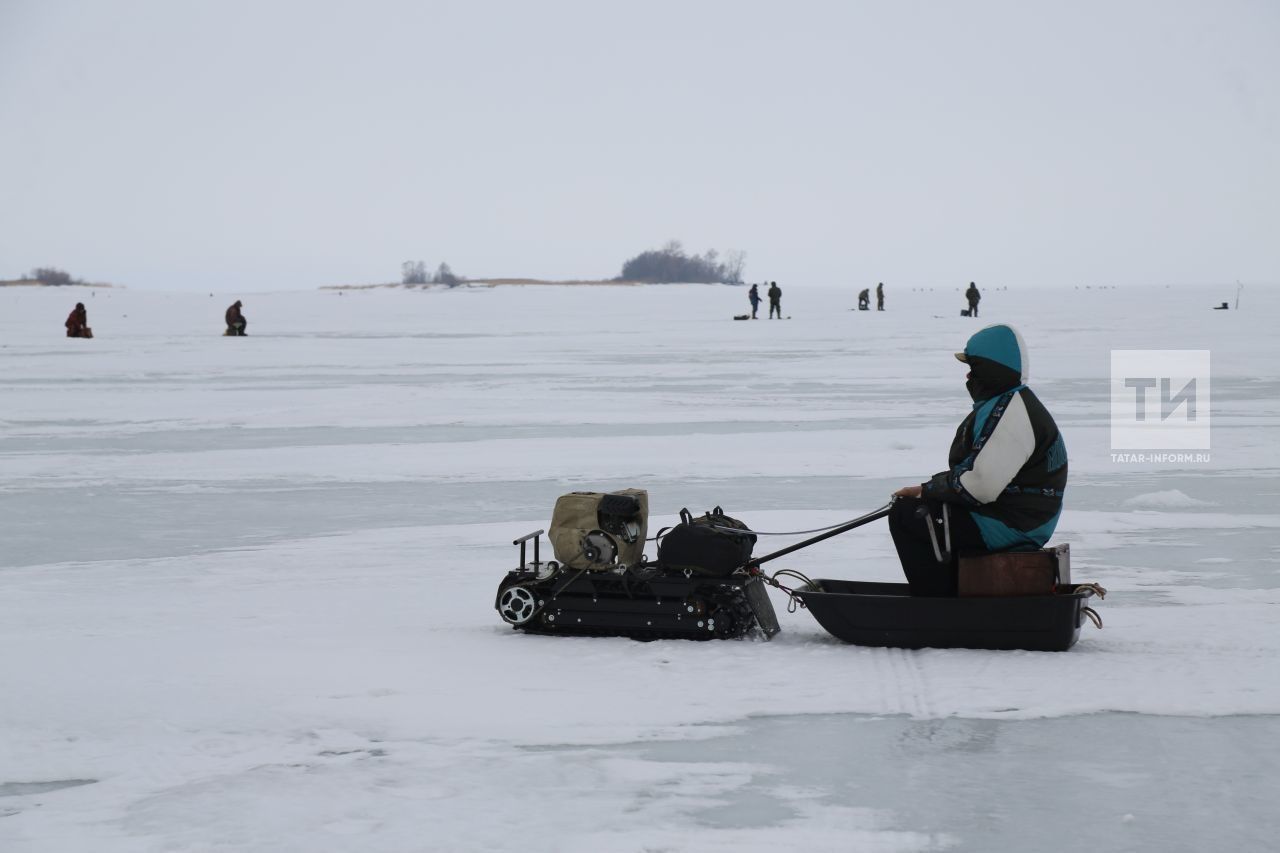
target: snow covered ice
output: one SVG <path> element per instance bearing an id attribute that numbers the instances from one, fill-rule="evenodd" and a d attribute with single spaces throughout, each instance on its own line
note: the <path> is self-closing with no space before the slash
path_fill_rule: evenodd
<path id="1" fill-rule="evenodd" d="M 985 291 L 980 320 L 959 318 L 960 290 L 888 288 L 886 313 L 850 311 L 858 289 L 782 285 L 786 321 L 732 322 L 746 307 L 745 290 L 713 286 L 480 288 L 209 295 L 82 289 L 0 288 L 0 519 L 0 851 L 111 851 L 1174 850 L 1274 850 L 1280 777 L 1280 350 L 1274 333 L 1280 292 L 1246 290 L 1241 311 L 1210 311 L 1229 294 L 1178 288 Z M 860 648 L 841 644 L 775 597 L 784 632 L 771 643 L 552 638 L 514 633 L 491 608 L 497 583 L 517 558 L 510 540 L 546 525 L 556 496 L 574 489 L 648 488 L 655 531 L 686 506 L 698 513 L 717 504 L 761 530 L 797 530 L 846 520 L 883 504 L 892 489 L 938 471 L 968 402 L 953 351 L 986 322 L 1014 323 L 1032 348 L 1032 386 L 1058 419 L 1071 453 L 1071 482 L 1056 540 L 1071 543 L 1074 579 L 1106 586 L 1102 632 L 1087 625 L 1068 654 Z M 1108 439 L 1110 349 L 1211 349 L 1213 360 L 1212 461 L 1155 465 L 1113 461 Z M 810 576 L 898 581 L 900 574 L 886 527 L 875 524 L 779 561 Z M 62 339 L 61 320 L 76 301 L 85 301 L 95 340 Z M 220 338 L 222 310 L 242 297 L 250 337 Z"/>

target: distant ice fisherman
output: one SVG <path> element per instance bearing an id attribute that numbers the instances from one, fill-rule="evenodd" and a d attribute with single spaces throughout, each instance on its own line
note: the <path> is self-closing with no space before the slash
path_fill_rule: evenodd
<path id="1" fill-rule="evenodd" d="M 780 306 L 780 301 L 782 292 L 775 281 L 773 281 L 767 293 L 770 302 L 769 311 L 769 319 L 773 319 L 775 310 L 779 319 L 783 317 Z"/>
<path id="2" fill-rule="evenodd" d="M 242 302 L 238 299 L 226 311 L 225 315 L 226 329 L 223 336 L 242 336 L 246 335 L 247 321 L 241 310 Z"/>
<path id="3" fill-rule="evenodd" d="M 974 317 L 978 317 L 978 304 L 981 299 L 981 295 L 975 283 L 971 281 L 968 288 L 965 292 L 968 307 L 966 316 Z"/>
<path id="4" fill-rule="evenodd" d="M 93 338 L 93 333 L 87 322 L 87 312 L 83 303 L 77 303 L 65 322 L 66 336 L 70 338 Z"/>

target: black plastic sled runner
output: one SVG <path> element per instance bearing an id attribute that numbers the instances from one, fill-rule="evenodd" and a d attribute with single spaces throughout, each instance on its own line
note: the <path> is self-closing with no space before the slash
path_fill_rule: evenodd
<path id="1" fill-rule="evenodd" d="M 1085 601 L 1106 591 L 1095 584 L 1071 584 L 1068 546 L 1027 553 L 960 555 L 961 585 L 959 598 L 910 596 L 908 584 L 807 578 L 787 568 L 766 575 L 762 564 L 887 516 L 891 504 L 848 522 L 821 529 L 819 535 L 753 559 L 754 542 L 759 535 L 717 507 L 699 518 L 682 509 L 680 523 L 647 539 L 647 492 L 629 489 L 613 493 L 575 492 L 558 499 L 547 536 L 557 559 L 541 560 L 541 529 L 518 538 L 519 566 L 502 578 L 494 603 L 502 619 L 521 632 L 578 636 L 624 636 L 643 640 L 668 638 L 695 639 L 772 638 L 780 629 L 766 586 L 773 586 L 790 598 L 790 608 L 808 608 L 820 625 L 835 637 L 855 645 L 1065 651 L 1075 644 L 1086 617 L 1101 628 L 1101 619 Z M 656 561 L 643 554 L 647 542 L 656 543 Z M 793 590 L 778 579 L 793 578 L 800 582 Z"/>

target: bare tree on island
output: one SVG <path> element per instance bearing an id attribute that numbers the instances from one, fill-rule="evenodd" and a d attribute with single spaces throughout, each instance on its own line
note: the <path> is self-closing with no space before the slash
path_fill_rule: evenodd
<path id="1" fill-rule="evenodd" d="M 625 262 L 618 280 L 654 283 L 673 283 L 680 282 L 741 284 L 746 254 L 743 250 L 730 250 L 722 263 L 717 251 L 712 248 L 701 256 L 687 254 L 679 240 L 671 240 L 662 249 L 645 251 Z"/>
<path id="2" fill-rule="evenodd" d="M 408 285 L 418 285 L 428 283 L 428 278 L 426 270 L 426 264 L 422 261 L 405 261 L 402 265 L 402 283 Z"/>
<path id="3" fill-rule="evenodd" d="M 465 278 L 454 273 L 447 263 L 442 262 L 432 276 L 428 274 L 425 262 L 421 261 L 405 261 L 402 265 L 402 284 L 409 285 L 444 284 L 452 288 L 463 282 Z"/>
<path id="4" fill-rule="evenodd" d="M 726 277 L 725 282 L 731 284 L 742 284 L 747 254 L 745 250 L 732 249 L 727 251 L 726 256 L 726 260 L 724 265 Z"/>
<path id="5" fill-rule="evenodd" d="M 52 267 L 40 267 L 31 271 L 28 278 L 48 286 L 64 286 L 78 284 L 83 284 L 83 281 L 74 278 L 64 270 Z"/>
<path id="6" fill-rule="evenodd" d="M 453 272 L 447 263 L 441 262 L 431 282 L 438 284 L 444 284 L 450 287 L 456 286 L 464 280 Z"/>

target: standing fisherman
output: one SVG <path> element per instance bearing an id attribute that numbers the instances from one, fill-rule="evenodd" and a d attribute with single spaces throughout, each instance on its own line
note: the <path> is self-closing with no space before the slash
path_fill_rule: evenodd
<path id="1" fill-rule="evenodd" d="M 774 312 L 777 311 L 777 316 L 780 320 L 782 317 L 780 305 L 781 291 L 776 282 L 774 281 L 767 292 L 770 301 L 769 314 L 770 319 L 774 319 Z"/>
<path id="2" fill-rule="evenodd" d="M 884 311 L 884 286 L 882 282 L 877 285 L 876 291 L 877 307 L 877 311 Z"/>
<path id="3" fill-rule="evenodd" d="M 969 317 L 978 317 L 978 304 L 981 298 L 980 293 L 975 283 L 971 281 L 968 288 L 965 293 L 968 304 Z"/>
<path id="4" fill-rule="evenodd" d="M 752 308 L 751 319 L 758 319 L 757 313 L 759 304 L 762 300 L 758 290 L 758 285 L 753 283 L 750 287 L 748 297 Z"/>

